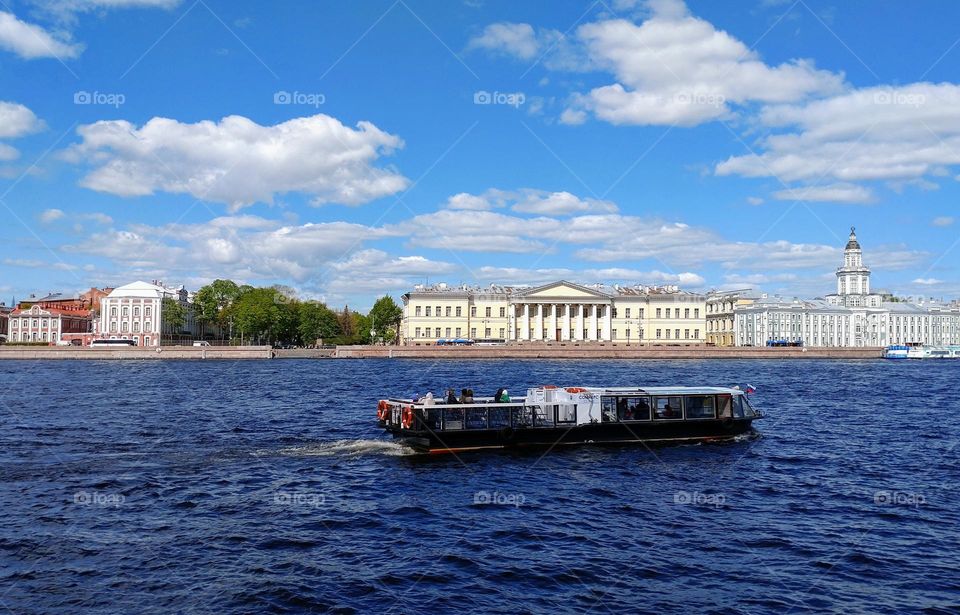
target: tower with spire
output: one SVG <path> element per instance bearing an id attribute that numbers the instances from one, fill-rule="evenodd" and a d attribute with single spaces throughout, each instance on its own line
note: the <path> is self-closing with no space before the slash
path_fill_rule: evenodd
<path id="1" fill-rule="evenodd" d="M 849 238 L 844 250 L 844 263 L 836 270 L 837 284 L 836 294 L 828 295 L 826 298 L 830 304 L 848 307 L 880 307 L 882 299 L 881 295 L 870 293 L 870 269 L 863 264 L 862 250 L 856 235 L 855 227 L 851 227 Z"/>

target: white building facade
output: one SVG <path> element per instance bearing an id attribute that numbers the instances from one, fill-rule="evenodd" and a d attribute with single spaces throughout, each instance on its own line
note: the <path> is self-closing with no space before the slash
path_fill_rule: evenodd
<path id="1" fill-rule="evenodd" d="M 762 296 L 749 305 L 735 307 L 734 326 L 737 346 L 761 346 L 784 343 L 815 347 L 881 347 L 891 345 L 960 345 L 960 308 L 931 302 L 918 304 L 884 301 L 882 295 L 870 292 L 870 270 L 863 265 L 861 247 L 852 228 L 844 253 L 844 265 L 837 270 L 837 292 L 823 299 L 805 300 Z"/>
<path id="2" fill-rule="evenodd" d="M 497 343 L 550 342 L 674 343 L 704 344 L 705 297 L 670 287 L 581 285 L 559 280 L 536 288 L 493 285 L 487 287 L 447 286 L 419 287 L 403 296 L 404 312 L 401 334 L 404 344 L 432 344 L 440 340 L 461 338 Z"/>
<path id="3" fill-rule="evenodd" d="M 139 346 L 151 347 L 160 346 L 162 337 L 178 335 L 183 331 L 191 332 L 195 329 L 192 306 L 189 301 L 189 295 L 183 287 L 169 288 L 159 283 L 149 283 L 138 281 L 115 289 L 101 300 L 100 318 L 97 331 L 97 337 L 107 339 L 131 339 Z M 176 301 L 185 308 L 185 319 L 182 327 L 178 327 L 176 331 L 164 320 L 162 311 L 164 298 Z"/>

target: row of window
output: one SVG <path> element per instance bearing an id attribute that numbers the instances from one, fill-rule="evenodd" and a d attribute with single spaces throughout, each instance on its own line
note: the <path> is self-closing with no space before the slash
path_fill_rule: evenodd
<path id="1" fill-rule="evenodd" d="M 414 306 L 414 317 L 462 317 L 462 306 L 435 306 L 435 310 L 431 310 L 434 306 Z M 678 319 L 700 318 L 700 308 L 673 308 L 673 318 Z M 671 318 L 671 308 L 656 308 L 656 318 Z M 598 318 L 603 318 L 605 314 L 605 306 L 595 306 Z M 558 305 L 554 307 L 557 316 L 564 316 L 565 306 Z M 578 316 L 579 306 L 570 306 L 570 317 Z M 493 317 L 493 307 L 485 307 L 484 312 L 484 317 Z M 537 304 L 531 304 L 529 313 L 531 317 L 536 316 Z M 548 316 L 551 310 L 551 305 L 542 305 L 543 315 Z M 499 317 L 506 318 L 506 307 L 498 307 Z M 631 308 L 624 308 L 624 318 L 632 318 L 632 312 Z M 477 306 L 470 306 L 470 317 L 477 317 Z M 645 318 L 645 309 L 639 307 L 637 315 L 639 319 Z M 612 311 L 612 318 L 618 318 L 618 308 L 614 307 Z M 522 314 L 518 305 L 518 316 Z"/>
<path id="2" fill-rule="evenodd" d="M 140 318 L 141 310 L 140 306 L 133 306 L 133 318 Z M 144 308 L 144 318 L 152 318 L 152 307 L 148 306 Z M 122 318 L 129 318 L 130 314 L 130 309 L 127 305 L 122 308 Z M 110 318 L 117 318 L 118 310 L 115 306 L 110 308 Z"/>
<path id="3" fill-rule="evenodd" d="M 131 323 L 124 321 L 119 324 L 119 332 L 124 333 L 131 331 Z M 152 322 L 148 320 L 143 323 L 143 332 L 151 332 L 152 330 L 151 326 Z M 139 320 L 132 323 L 132 332 L 137 333 L 141 332 Z M 110 333 L 118 333 L 118 323 L 114 321 L 110 323 Z"/>
<path id="4" fill-rule="evenodd" d="M 435 312 L 430 311 L 432 306 L 415 306 L 415 317 L 423 316 L 430 317 L 462 317 L 462 306 L 435 306 Z M 470 317 L 477 317 L 477 306 L 470 306 Z M 499 307 L 499 317 L 506 318 L 506 307 Z M 485 317 L 492 317 L 492 307 L 485 307 Z"/>
<path id="5" fill-rule="evenodd" d="M 755 413 L 746 399 L 741 395 L 736 396 L 692 395 L 688 396 L 602 396 L 601 401 L 601 410 L 602 422 L 622 422 L 664 420 L 702 420 L 706 419 L 755 417 Z"/>
<path id="6" fill-rule="evenodd" d="M 56 329 L 59 325 L 59 319 L 49 318 L 41 318 L 43 319 L 32 318 L 32 328 L 51 328 Z M 22 321 L 22 327 L 27 328 L 31 326 L 31 319 L 23 318 L 24 319 L 12 318 L 10 320 L 10 326 L 11 330 L 20 328 L 20 321 Z"/>

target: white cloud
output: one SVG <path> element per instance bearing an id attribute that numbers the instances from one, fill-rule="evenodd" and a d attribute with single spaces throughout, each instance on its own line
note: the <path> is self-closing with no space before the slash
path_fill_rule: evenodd
<path id="1" fill-rule="evenodd" d="M 485 266 L 479 268 L 476 273 L 479 280 L 508 284 L 529 285 L 541 284 L 561 279 L 585 283 L 610 283 L 660 285 L 678 285 L 688 288 L 704 287 L 705 279 L 698 274 L 690 272 L 674 273 L 666 273 L 658 270 L 644 271 L 623 268 L 589 269 L 576 270 L 568 268 L 541 268 L 529 269 L 513 267 L 503 267 Z"/>
<path id="2" fill-rule="evenodd" d="M 19 158 L 20 154 L 19 150 L 11 146 L 1 143 L 0 144 L 0 162 L 9 162 L 15 160 Z"/>
<path id="3" fill-rule="evenodd" d="M 746 200 L 748 204 L 755 206 L 762 205 L 766 200 L 760 197 L 750 196 Z"/>
<path id="4" fill-rule="evenodd" d="M 943 283 L 943 281 L 935 278 L 917 278 L 912 281 L 913 284 L 925 286 L 931 286 L 938 285 Z"/>
<path id="5" fill-rule="evenodd" d="M 771 130 L 788 129 L 767 137 L 760 142 L 760 153 L 732 157 L 716 165 L 717 175 L 739 175 L 747 177 L 776 177 L 785 182 L 812 181 L 828 178 L 842 182 L 878 180 L 895 181 L 915 180 L 928 175 L 943 175 L 948 167 L 960 164 L 960 85 L 917 83 L 894 88 L 884 86 L 859 89 L 836 96 L 799 105 L 778 105 L 764 109 L 760 116 L 760 123 Z"/>
<path id="6" fill-rule="evenodd" d="M 955 219 L 949 216 L 941 216 L 933 219 L 932 224 L 938 227 L 946 227 L 950 226 L 954 223 Z"/>
<path id="7" fill-rule="evenodd" d="M 0 48 L 12 52 L 25 59 L 48 58 L 54 57 L 64 59 L 77 57 L 82 52 L 82 46 L 58 39 L 43 28 L 37 25 L 24 22 L 11 13 L 0 11 Z"/>
<path id="8" fill-rule="evenodd" d="M 229 116 L 218 122 L 204 121 L 189 125 L 167 118 L 153 118 L 141 128 L 123 120 L 103 121 L 78 128 L 82 142 L 72 146 L 65 152 L 65 158 L 74 162 L 85 162 L 95 167 L 80 183 L 84 186 L 98 191 L 124 196 L 144 196 L 160 191 L 189 194 L 195 198 L 226 203 L 234 210 L 257 202 L 272 203 L 275 196 L 288 192 L 301 192 L 311 196 L 313 205 L 334 202 L 349 205 L 358 205 L 403 190 L 410 182 L 396 171 L 374 166 L 377 159 L 404 145 L 400 138 L 382 131 L 370 122 L 359 122 L 356 129 L 351 129 L 330 116 L 319 114 L 311 117 L 297 118 L 272 126 L 262 126 L 242 116 Z"/>
<path id="9" fill-rule="evenodd" d="M 468 44 L 468 49 L 483 49 L 495 53 L 499 53 L 514 56 L 523 60 L 533 60 L 540 54 L 540 45 L 533 27 L 525 23 L 516 23 L 502 22 L 488 25 L 479 36 L 472 38 Z"/>
<path id="10" fill-rule="evenodd" d="M 37 131 L 43 128 L 43 124 L 35 115 L 32 111 L 23 105 L 10 102 L 0 101 L 0 138 L 18 138 Z"/>
<path id="11" fill-rule="evenodd" d="M 366 249 L 353 254 L 348 258 L 334 263 L 330 266 L 331 272 L 330 278 L 323 283 L 323 289 L 337 295 L 347 295 L 365 292 L 379 293 L 392 292 L 407 292 L 416 283 L 424 278 L 454 273 L 460 268 L 448 262 L 431 260 L 419 255 L 391 257 L 385 252 L 377 249 Z"/>
<path id="12" fill-rule="evenodd" d="M 854 184 L 846 183 L 836 183 L 822 186 L 803 186 L 781 190 L 774 193 L 773 197 L 779 200 L 828 202 L 857 204 L 872 202 L 873 194 L 868 188 Z"/>
<path id="13" fill-rule="evenodd" d="M 65 217 L 65 214 L 62 210 L 53 208 L 45 210 L 40 214 L 39 219 L 42 223 L 50 223 L 61 219 Z"/>
<path id="14" fill-rule="evenodd" d="M 576 213 L 597 212 L 617 212 L 617 206 L 609 201 L 589 198 L 583 199 L 565 191 L 552 192 L 528 188 L 515 190 L 490 189 L 478 195 L 460 193 L 450 197 L 446 205 L 447 209 L 460 210 L 487 211 L 508 207 L 516 212 L 552 216 L 562 216 Z"/>

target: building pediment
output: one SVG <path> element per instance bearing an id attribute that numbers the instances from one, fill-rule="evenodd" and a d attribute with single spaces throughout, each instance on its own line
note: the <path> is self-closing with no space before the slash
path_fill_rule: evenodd
<path id="1" fill-rule="evenodd" d="M 562 280 L 545 285 L 527 290 L 519 294 L 519 296 L 526 299 L 547 298 L 581 298 L 610 299 L 611 295 L 583 286 Z"/>

